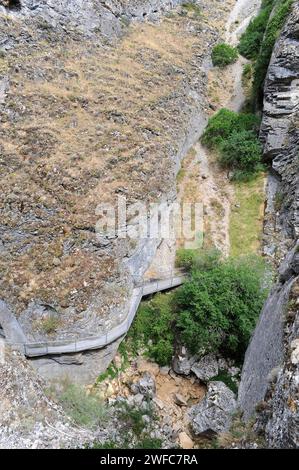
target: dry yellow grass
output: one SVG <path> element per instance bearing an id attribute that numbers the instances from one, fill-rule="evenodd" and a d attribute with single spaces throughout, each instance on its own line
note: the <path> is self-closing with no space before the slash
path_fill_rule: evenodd
<path id="1" fill-rule="evenodd" d="M 1 140 L 8 166 L 1 167 L 2 209 L 2 223 L 7 225 L 7 232 L 20 231 L 25 234 L 22 240 L 6 240 L 6 246 L 11 247 L 8 259 L 0 259 L 1 286 L 2 296 L 20 312 L 32 299 L 38 298 L 41 302 L 73 307 L 78 311 L 83 311 L 93 298 L 101 295 L 105 281 L 120 277 L 118 257 L 132 254 L 129 246 L 120 253 L 113 248 L 108 255 L 94 246 L 95 207 L 101 202 L 114 202 L 120 188 L 124 188 L 129 201 L 146 199 L 157 200 L 175 186 L 174 161 L 169 157 L 176 153 L 178 141 L 184 138 L 187 122 L 188 107 L 193 104 L 189 91 L 191 81 L 198 78 L 198 70 L 194 65 L 205 52 L 208 33 L 197 29 L 198 22 L 213 24 L 213 10 L 210 5 L 210 16 L 199 18 L 174 16 L 154 25 L 146 23 L 132 26 L 125 37 L 115 46 L 101 46 L 93 41 L 74 41 L 71 36 L 65 41 L 53 43 L 38 39 L 34 49 L 21 45 L 16 54 L 9 57 L 11 86 L 2 123 Z M 122 300 L 115 295 L 113 299 L 102 299 L 112 307 Z M 15 22 L 11 30 L 16 36 L 22 30 L 21 23 Z M 220 5 L 216 0 L 218 21 Z M 53 259 L 58 257 L 60 262 L 54 264 Z"/>

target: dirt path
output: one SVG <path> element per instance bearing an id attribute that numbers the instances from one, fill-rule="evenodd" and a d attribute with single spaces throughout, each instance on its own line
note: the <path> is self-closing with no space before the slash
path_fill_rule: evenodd
<path id="1" fill-rule="evenodd" d="M 234 46 L 236 46 L 238 42 L 240 35 L 244 32 L 248 25 L 251 19 L 256 13 L 259 9 L 261 4 L 261 0 L 254 0 L 250 1 L 246 0 L 238 0 L 235 6 L 231 12 L 227 21 L 226 28 L 225 37 L 225 41 L 229 43 Z"/>
<path id="2" fill-rule="evenodd" d="M 193 147 L 183 163 L 184 176 L 179 185 L 178 200 L 182 202 L 190 199 L 190 192 L 194 200 L 202 202 L 204 207 L 204 248 L 209 248 L 213 246 L 220 250 L 224 256 L 228 256 L 230 251 L 229 230 L 231 205 L 234 199 L 234 191 L 225 173 L 218 167 L 215 155 L 207 150 L 199 141 Z M 224 107 L 237 112 L 241 110 L 246 99 L 242 85 L 242 72 L 247 60 L 240 57 L 236 63 L 223 69 L 212 68 L 209 73 L 209 85 L 210 103 L 216 111 Z M 237 45 L 239 37 L 257 11 L 260 5 L 260 0 L 249 2 L 245 0 L 238 0 L 230 15 L 226 25 L 224 37 L 226 42 L 234 46 Z"/>

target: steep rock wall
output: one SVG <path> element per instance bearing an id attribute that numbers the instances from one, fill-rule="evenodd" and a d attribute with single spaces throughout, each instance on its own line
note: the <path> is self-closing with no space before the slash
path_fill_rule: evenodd
<path id="1" fill-rule="evenodd" d="M 131 21 L 137 20 L 142 21 L 146 19 L 157 19 L 164 12 L 173 8 L 183 2 L 180 0 L 71 0 L 49 0 L 45 1 L 41 0 L 19 0 L 17 7 L 14 3 L 7 0 L 2 0 L 0 4 L 2 11 L 10 12 L 21 17 L 36 18 L 43 20 L 52 27 L 59 28 L 74 28 L 88 35 L 99 33 L 103 36 L 110 39 L 121 34 L 124 25 Z"/>
<path id="2" fill-rule="evenodd" d="M 172 201 L 175 196 L 175 177 L 182 157 L 198 137 L 205 124 L 208 107 L 206 96 L 207 71 L 211 47 L 218 38 L 229 10 L 229 2 L 220 5 L 216 0 L 202 5 L 202 16 L 182 10 L 156 25 L 145 22 L 123 30 L 125 34 L 112 45 L 102 38 L 116 38 L 116 33 L 105 33 L 107 27 L 115 21 L 106 17 L 102 29 L 100 22 L 103 3 L 74 1 L 32 2 L 23 0 L 19 10 L 0 9 L 0 90 L 1 148 L 0 173 L 2 190 L 0 202 L 0 297 L 11 312 L 16 315 L 27 340 L 42 342 L 86 338 L 108 332 L 127 317 L 135 276 L 144 274 L 155 252 L 160 239 L 132 240 L 97 236 L 95 229 L 98 219 L 96 212 L 97 205 L 103 203 L 116 204 L 118 194 L 125 195 L 129 204 L 140 201 L 151 202 Z M 88 370 L 94 377 L 105 368 L 117 348 L 117 344 L 107 350 L 71 356 L 53 358 L 53 368 L 49 359 L 33 361 L 46 375 L 61 364 L 66 372 L 79 368 Z M 124 8 L 147 8 L 152 2 L 116 3 Z M 133 228 L 135 221 L 132 215 L 128 223 Z M 131 13 L 132 18 L 142 15 Z M 166 3 L 171 7 L 176 3 Z"/>
<path id="3" fill-rule="evenodd" d="M 263 410 L 258 419 L 258 427 L 265 432 L 268 445 L 272 447 L 297 447 L 299 443 L 299 430 L 298 426 L 299 412 L 298 387 L 299 377 L 298 338 L 298 287 L 299 259 L 298 248 L 299 214 L 298 210 L 299 192 L 298 177 L 299 125 L 299 3 L 295 2 L 291 13 L 274 49 L 265 84 L 264 110 L 261 131 L 261 138 L 264 144 L 264 159 L 272 164 L 272 173 L 268 187 L 268 204 L 266 209 L 265 232 L 265 241 L 267 252 L 271 254 L 279 268 L 279 278 L 266 303 L 246 354 L 239 392 L 239 403 L 246 419 L 254 414 L 257 408 Z M 275 185 L 271 182 L 274 177 Z"/>

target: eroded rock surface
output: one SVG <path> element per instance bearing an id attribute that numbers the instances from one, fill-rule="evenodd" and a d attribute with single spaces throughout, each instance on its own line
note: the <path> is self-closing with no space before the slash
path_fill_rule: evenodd
<path id="1" fill-rule="evenodd" d="M 195 435 L 207 435 L 207 436 L 223 432 L 229 429 L 232 417 L 232 415 L 236 408 L 236 402 L 234 393 L 222 382 L 214 381 L 209 383 L 207 393 L 203 400 L 198 404 L 192 407 L 189 412 L 189 416 L 191 421 L 191 427 Z"/>
<path id="2" fill-rule="evenodd" d="M 98 205 L 106 203 L 116 206 L 119 195 L 126 196 L 128 203 L 172 201 L 175 196 L 175 177 L 179 162 L 205 125 L 208 106 L 206 96 L 207 67 L 210 50 L 218 37 L 229 9 L 229 2 L 220 5 L 217 0 L 201 5 L 202 16 L 183 10 L 156 24 L 134 24 L 113 46 L 104 41 L 105 30 L 100 17 L 105 9 L 105 26 L 114 24 L 109 15 L 117 16 L 119 22 L 124 8 L 137 20 L 147 3 L 60 1 L 34 2 L 23 0 L 21 10 L 13 11 L 4 6 L 0 10 L 1 150 L 0 170 L 1 186 L 0 258 L 1 298 L 16 316 L 28 341 L 48 341 L 84 338 L 108 332 L 126 318 L 133 289 L 134 275 L 142 276 L 154 256 L 159 240 L 132 240 L 103 235 L 97 237 Z M 175 2 L 160 2 L 160 11 L 175 6 Z M 129 222 L 131 229 L 137 221 L 131 213 Z M 154 1 L 149 8 L 156 9 Z"/>
<path id="3" fill-rule="evenodd" d="M 206 382 L 213 378 L 213 377 L 217 376 L 218 372 L 218 364 L 216 356 L 212 354 L 210 354 L 205 356 L 200 360 L 192 365 L 191 370 L 201 381 Z"/>
<path id="4" fill-rule="evenodd" d="M 1 390 L 0 411 L 0 448 L 48 448 L 79 447 L 85 443 L 93 440 L 92 434 L 87 430 L 79 430 L 65 414 L 60 405 L 48 398 L 45 392 L 46 384 L 36 373 L 28 362 L 18 352 L 9 350 L 1 342 L 0 347 L 0 386 Z"/>
<path id="5" fill-rule="evenodd" d="M 279 270 L 279 280 L 267 300 L 246 355 L 239 392 L 239 403 L 247 418 L 259 410 L 258 427 L 265 433 L 267 442 L 270 447 L 299 447 L 298 365 L 296 352 L 298 335 L 298 271 L 299 267 L 298 250 L 299 214 L 298 210 L 299 196 L 299 167 L 298 162 L 299 140 L 299 26 L 299 3 L 295 2 L 291 13 L 274 49 L 265 84 L 264 112 L 261 129 L 261 137 L 264 144 L 264 155 L 266 160 L 272 163 L 274 182 L 268 185 L 268 204 L 266 209 L 265 232 L 264 240 L 277 264 L 281 264 Z"/>

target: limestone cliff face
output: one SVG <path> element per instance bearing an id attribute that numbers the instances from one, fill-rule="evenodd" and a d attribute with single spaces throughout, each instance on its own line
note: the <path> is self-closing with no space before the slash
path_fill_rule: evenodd
<path id="1" fill-rule="evenodd" d="M 176 1 L 109 1 L 55 0 L 41 1 L 21 0 L 18 8 L 11 8 L 8 1 L 0 1 L 0 173 L 1 186 L 0 209 L 0 299 L 17 319 L 28 342 L 42 342 L 72 340 L 105 334 L 127 318 L 134 285 L 134 275 L 143 275 L 154 255 L 159 239 L 130 239 L 96 234 L 98 205 L 109 204 L 116 208 L 119 194 L 126 197 L 128 206 L 137 202 L 168 202 L 175 198 L 176 177 L 179 161 L 198 137 L 205 124 L 208 107 L 206 88 L 208 63 L 211 49 L 223 28 L 230 4 L 213 0 L 201 4 L 202 14 L 180 8 L 164 21 L 162 12 L 176 5 Z M 113 357 L 114 349 L 100 352 L 95 365 L 87 353 L 67 358 L 66 368 L 79 368 L 82 364 L 96 376 Z M 137 223 L 132 212 L 126 222 L 131 229 Z M 46 365 L 53 371 L 63 360 L 58 356 L 53 367 Z M 150 17 L 157 22 L 132 21 Z"/>
<path id="2" fill-rule="evenodd" d="M 46 23 L 52 27 L 59 28 L 74 28 L 88 35 L 96 33 L 100 33 L 103 37 L 112 38 L 121 34 L 124 23 L 136 20 L 140 21 L 148 19 L 153 19 L 158 18 L 160 14 L 172 8 L 181 3 L 181 0 L 70 0 L 18 0 L 14 1 L 6 0 L 0 0 L 0 6 L 5 11 L 11 11 L 20 16 L 43 19 Z"/>
<path id="3" fill-rule="evenodd" d="M 299 374 L 299 317 L 298 306 L 299 283 L 298 279 L 299 269 L 299 250 L 297 241 L 299 228 L 299 214 L 298 210 L 299 190 L 298 154 L 299 149 L 299 5 L 296 1 L 290 16 L 274 49 L 265 84 L 265 92 L 263 118 L 261 129 L 261 137 L 264 144 L 264 158 L 273 165 L 268 185 L 268 202 L 266 210 L 265 237 L 266 252 L 271 255 L 279 267 L 278 282 L 274 287 L 266 303 L 246 354 L 239 393 L 239 403 L 246 418 L 254 414 L 257 408 L 264 411 L 259 413 L 258 426 L 265 431 L 267 443 L 272 447 L 299 447 L 299 398 L 298 394 Z"/>

